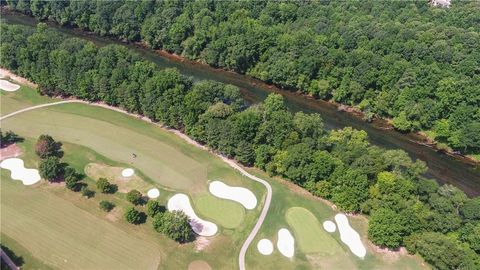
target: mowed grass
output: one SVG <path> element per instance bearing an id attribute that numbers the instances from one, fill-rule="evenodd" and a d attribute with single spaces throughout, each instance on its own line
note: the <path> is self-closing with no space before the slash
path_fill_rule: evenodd
<path id="1" fill-rule="evenodd" d="M 209 152 L 197 148 L 187 143 L 182 139 L 154 125 L 114 111 L 82 104 L 69 104 L 37 110 L 15 116 L 2 122 L 2 129 L 10 129 L 27 140 L 19 145 L 25 151 L 21 157 L 28 168 L 38 168 L 39 160 L 33 153 L 33 146 L 38 134 L 49 134 L 63 143 L 65 156 L 61 159 L 82 173 L 89 163 L 103 164 L 112 167 L 133 167 L 137 175 L 149 185 L 161 188 L 161 195 L 157 200 L 165 206 L 169 197 L 178 192 L 186 193 L 191 196 L 194 210 L 203 218 L 210 219 L 199 212 L 195 204 L 195 199 L 208 191 L 207 179 L 221 179 L 229 185 L 242 186 L 251 189 L 260 200 L 266 195 L 263 186 L 250 180 L 231 168 Z M 181 245 L 154 231 L 149 217 L 146 224 L 137 226 L 126 223 L 123 219 L 124 210 L 130 206 L 121 192 L 113 195 L 96 193 L 94 198 L 87 199 L 58 185 L 42 184 L 29 187 L 34 193 L 42 193 L 46 197 L 52 197 L 55 204 L 68 205 L 72 214 L 64 220 L 60 215 L 53 218 L 59 225 L 50 226 L 37 221 L 41 216 L 30 215 L 29 208 L 47 212 L 62 212 L 40 200 L 28 200 L 34 206 L 16 209 L 25 219 L 23 230 L 35 231 L 38 223 L 41 230 L 49 230 L 50 237 L 24 238 L 12 231 L 2 234 L 13 239 L 10 246 L 17 254 L 26 258 L 35 258 L 52 267 L 50 254 L 62 254 L 56 247 L 59 240 L 74 235 L 78 237 L 68 242 L 72 249 L 80 252 L 87 247 L 96 253 L 101 248 L 113 252 L 124 260 L 131 260 L 129 256 L 136 256 L 144 263 L 134 269 L 150 269 L 145 265 L 153 259 L 149 257 L 153 252 L 159 262 L 157 269 L 187 269 L 191 261 L 204 260 L 214 269 L 234 269 L 238 267 L 238 253 L 242 244 L 256 221 L 259 210 L 247 211 L 240 225 L 234 229 L 222 229 L 219 235 L 209 239 L 200 249 L 195 242 Z M 124 243 L 113 242 L 103 245 L 95 239 L 105 239 L 104 223 L 109 224 L 140 242 Z M 54 267 L 64 269 L 87 268 L 75 266 L 76 260 L 69 260 L 77 255 L 73 253 L 63 253 L 67 261 L 62 265 Z M 110 200 L 118 206 L 110 213 L 106 213 L 99 209 L 98 204 L 102 200 Z M 130 253 L 111 248 L 118 245 L 126 251 L 142 246 L 148 247 L 151 251 Z M 23 204 L 30 195 L 12 197 L 11 204 Z M 10 209 L 10 212 L 2 211 L 1 227 L 11 219 L 10 215 L 14 210 Z M 108 267 L 92 267 L 89 269 L 127 269 L 129 265 L 123 266 L 112 264 Z M 1 106 L 12 102 L 14 95 L 8 97 L 2 96 Z M 87 176 L 85 180 L 91 189 L 96 190 L 94 180 Z M 10 181 L 8 172 L 1 170 L 2 181 Z M 70 223 L 80 224 L 85 232 L 76 230 L 77 226 L 70 226 Z M 97 254 L 83 253 L 93 260 L 98 259 Z M 40 254 L 37 249 L 38 242 L 42 242 L 44 249 Z M 13 187 L 24 191 L 25 187 L 19 182 Z M 95 217 L 82 223 L 84 215 Z M 1 196 L 2 210 L 6 196 Z M 132 152 L 137 153 L 137 159 L 132 159 Z M 145 212 L 145 205 L 136 208 Z M 21 107 L 27 107 L 30 102 L 26 101 Z M 2 194 L 9 192 L 2 187 Z M 96 245 L 91 246 L 87 241 L 91 241 Z M 17 238 L 23 241 L 16 244 Z"/>
<path id="2" fill-rule="evenodd" d="M 24 85 L 21 85 L 20 89 L 16 91 L 12 92 L 7 92 L 0 89 L 0 100 L 8 100 L 8 102 L 2 102 L 1 104 L 0 111 L 2 116 L 7 114 L 27 107 L 45 103 L 58 101 L 60 100 L 50 98 L 48 97 L 39 95 L 36 90 Z M 16 83 L 15 80 L 11 82 Z"/>
<path id="3" fill-rule="evenodd" d="M 24 186 L 18 181 L 14 182 L 4 175 L 2 170 L 2 183 L 1 188 L 2 204 L 1 218 L 2 232 L 30 251 L 34 257 L 42 258 L 44 262 L 56 268 L 65 269 L 156 269 L 160 261 L 158 250 L 154 244 L 145 241 L 117 228 L 105 220 L 100 219 L 69 202 L 45 192 L 40 192 L 34 188 Z"/>
<path id="4" fill-rule="evenodd" d="M 117 185 L 119 192 L 126 193 L 131 190 L 134 189 L 138 190 L 144 194 L 150 189 L 155 187 L 151 184 L 150 184 L 145 181 L 139 176 L 137 171 L 133 176 L 127 177 L 122 177 L 121 172 L 126 167 L 119 167 L 109 166 L 105 164 L 93 163 L 89 163 L 84 167 L 84 172 L 87 176 L 96 181 L 101 178 L 105 178 L 112 184 Z"/>
<path id="5" fill-rule="evenodd" d="M 245 209 L 239 204 L 235 202 L 223 199 L 217 198 L 210 194 L 204 194 L 193 198 L 194 206 L 198 211 L 198 215 L 210 218 L 212 222 L 225 228 L 236 228 L 243 222 L 245 214 Z"/>
<path id="6" fill-rule="evenodd" d="M 285 216 L 287 222 L 293 230 L 295 238 L 301 250 L 305 253 L 323 253 L 331 255 L 341 251 L 341 248 L 332 236 L 322 228 L 322 226 L 315 216 L 311 212 L 304 208 L 300 207 L 293 207 L 288 209 Z"/>
<path id="7" fill-rule="evenodd" d="M 86 107 L 91 110 L 91 116 L 87 117 L 69 113 L 56 111 L 49 109 L 41 109 L 30 111 L 2 121 L 2 128 L 14 130 L 20 135 L 35 138 L 42 134 L 49 134 L 57 140 L 80 144 L 92 149 L 102 155 L 123 163 L 130 164 L 149 176 L 152 180 L 163 186 L 174 189 L 188 191 L 192 189 L 198 190 L 204 188 L 207 178 L 207 169 L 199 162 L 183 153 L 173 146 L 146 134 L 135 131 L 125 126 L 95 119 L 95 115 L 109 113 L 109 109 L 95 108 L 88 105 L 78 104 L 67 104 L 58 106 L 73 107 Z M 132 153 L 137 154 L 136 158 L 132 158 Z"/>
<path id="8" fill-rule="evenodd" d="M 254 168 L 247 168 L 248 172 L 265 180 L 271 184 L 273 192 L 272 202 L 265 221 L 246 254 L 246 263 L 247 269 L 349 269 L 422 269 L 430 269 L 420 257 L 396 253 L 396 254 L 378 252 L 376 248 L 368 241 L 367 234 L 368 223 L 366 218 L 362 216 L 348 217 L 351 226 L 360 234 L 361 238 L 367 249 L 367 256 L 363 259 L 359 258 L 352 254 L 348 247 L 341 241 L 338 231 L 327 235 L 337 244 L 325 240 L 319 243 L 324 251 L 333 248 L 338 251 L 333 255 L 321 252 L 305 252 L 302 247 L 302 242 L 296 232 L 297 229 L 288 222 L 286 215 L 291 208 L 303 208 L 307 210 L 320 222 L 327 220 L 333 220 L 336 212 L 330 204 L 310 194 L 303 189 L 282 179 L 271 177 L 266 173 Z M 287 258 L 280 254 L 276 247 L 278 229 L 285 228 L 291 231 L 295 239 L 295 253 L 292 259 Z M 259 254 L 256 245 L 261 238 L 271 239 L 275 247 L 273 254 L 266 256 Z M 302 224 L 301 227 L 309 227 Z"/>

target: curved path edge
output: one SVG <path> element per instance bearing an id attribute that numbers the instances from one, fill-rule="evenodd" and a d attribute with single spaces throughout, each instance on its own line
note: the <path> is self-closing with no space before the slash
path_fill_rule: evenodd
<path id="1" fill-rule="evenodd" d="M 269 183 L 266 181 L 249 173 L 233 160 L 219 154 L 211 152 L 219 157 L 230 166 L 238 171 L 243 175 L 254 181 L 258 182 L 265 186 L 267 193 L 264 205 L 259 217 L 254 227 L 243 244 L 240 251 L 238 261 L 240 270 L 246 270 L 245 261 L 246 252 L 253 241 L 256 235 L 260 229 L 265 219 L 269 209 L 272 197 L 272 189 Z M 153 122 L 146 117 L 131 113 L 130 113 L 119 108 L 100 103 L 93 103 L 81 100 L 73 99 L 67 100 L 37 105 L 25 108 L 8 114 L 4 116 L 0 117 L 0 121 L 22 113 L 37 109 L 58 105 L 72 103 L 80 103 L 105 108 L 139 118 L 144 121 L 154 124 L 166 130 L 175 134 L 189 143 L 205 150 L 209 151 L 209 149 L 203 145 L 200 144 L 178 130 L 166 128 L 159 124 Z"/>

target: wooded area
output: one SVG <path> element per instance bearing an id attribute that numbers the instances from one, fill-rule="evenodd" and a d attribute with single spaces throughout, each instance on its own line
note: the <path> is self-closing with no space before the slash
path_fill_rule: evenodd
<path id="1" fill-rule="evenodd" d="M 154 64 L 141 58 L 122 46 L 112 44 L 98 49 L 93 43 L 77 38 L 68 38 L 40 23 L 36 29 L 1 23 L 2 39 L 0 65 L 37 83 L 41 92 L 48 95 L 72 96 L 91 101 L 102 101 L 110 105 L 121 107 L 130 112 L 143 114 L 170 127 L 181 129 L 190 136 L 214 149 L 247 165 L 254 165 L 272 174 L 284 177 L 318 195 L 332 201 L 343 211 L 370 214 L 369 237 L 375 244 L 391 248 L 406 246 L 409 251 L 421 254 L 425 260 L 440 269 L 472 269 L 480 267 L 480 233 L 480 197 L 469 199 L 461 190 L 450 185 L 439 186 L 434 180 L 428 180 L 420 175 L 427 169 L 422 161 L 413 162 L 403 150 L 386 150 L 369 144 L 366 132 L 347 128 L 328 132 L 323 129 L 323 121 L 319 114 L 291 113 L 285 107 L 282 96 L 272 94 L 262 104 L 249 107 L 245 105 L 238 88 L 212 81 L 201 81 L 194 83 L 174 69 L 161 70 Z"/>
<path id="2" fill-rule="evenodd" d="M 212 65 L 247 74 L 290 90 L 297 90 L 318 98 L 327 99 L 360 108 L 368 119 L 378 116 L 393 119 L 393 124 L 399 131 L 424 130 L 433 138 L 465 153 L 478 153 L 480 145 L 480 31 L 480 8 L 477 1 L 456 1 L 447 9 L 430 7 L 427 1 L 209 1 L 7 1 L 9 7 L 42 20 L 52 20 L 60 24 L 78 27 L 103 35 L 113 36 L 126 41 L 140 41 L 152 48 L 161 49 Z"/>

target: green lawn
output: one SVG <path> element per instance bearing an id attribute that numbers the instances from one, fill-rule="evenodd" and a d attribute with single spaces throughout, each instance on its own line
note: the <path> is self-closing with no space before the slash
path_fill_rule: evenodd
<path id="1" fill-rule="evenodd" d="M 245 209 L 239 204 L 235 202 L 223 199 L 216 198 L 212 195 L 208 194 L 204 194 L 199 196 L 194 199 L 194 205 L 196 209 L 198 209 L 199 214 L 203 216 L 209 217 L 211 221 L 226 228 L 235 228 L 239 226 L 242 222 L 244 218 L 245 214 Z"/>
<path id="2" fill-rule="evenodd" d="M 49 98 L 49 97 L 39 95 L 36 90 L 23 85 L 21 85 L 20 89 L 16 91 L 12 92 L 7 92 L 0 89 L 0 100 L 8 100 L 8 102 L 2 102 L 1 104 L 0 111 L 2 116 L 15 111 L 28 107 L 44 103 L 54 102 L 59 100 Z"/>
<path id="3" fill-rule="evenodd" d="M 287 222 L 292 229 L 296 240 L 301 250 L 306 253 L 324 253 L 330 255 L 332 255 L 342 250 L 339 243 L 335 241 L 332 235 L 325 231 L 316 217 L 311 212 L 304 208 L 298 207 L 293 207 L 288 209 L 285 216 Z"/>
<path id="4" fill-rule="evenodd" d="M 259 210 L 246 211 L 242 208 L 243 218 L 236 207 L 242 207 L 232 202 L 211 197 L 208 192 L 208 180 L 219 179 L 230 185 L 246 187 L 253 191 L 261 204 L 264 200 L 265 190 L 263 186 L 241 175 L 212 154 L 190 145 L 176 136 L 154 125 L 114 111 L 82 104 L 65 104 L 59 106 L 30 111 L 2 121 L 2 129 L 10 129 L 27 139 L 19 145 L 25 153 L 21 156 L 28 167 L 38 167 L 39 160 L 33 153 L 33 145 L 36 137 L 46 132 L 64 143 L 65 156 L 62 160 L 83 172 L 87 164 L 95 163 L 118 168 L 133 167 L 140 179 L 161 189 L 159 200 L 163 205 L 175 192 L 185 192 L 192 198 L 194 210 L 202 217 L 216 221 L 221 227 L 220 234 L 209 239 L 206 246 L 197 251 L 196 243 L 180 245 L 155 232 L 151 227 L 150 218 L 146 224 L 136 226 L 125 223 L 122 218 L 122 213 L 129 205 L 121 192 L 113 195 L 97 193 L 93 199 L 87 199 L 58 185 L 49 185 L 45 183 L 27 187 L 16 181 L 11 181 L 7 170 L 1 170 L 1 216 L 2 236 L 6 236 L 5 244 L 17 254 L 26 259 L 25 269 L 39 268 L 40 263 L 56 268 L 163 269 L 186 269 L 190 262 L 203 259 L 214 269 L 234 269 L 238 267 L 238 254 L 241 246 L 258 218 Z M 273 199 L 269 213 L 258 235 L 248 250 L 246 259 L 248 269 L 421 269 L 419 257 L 399 255 L 393 259 L 387 255 L 375 252 L 369 244 L 366 259 L 355 258 L 340 240 L 338 234 L 332 234 L 329 243 L 337 243 L 339 250 L 333 257 L 320 252 L 307 253 L 298 247 L 301 237 L 286 219 L 287 210 L 293 207 L 306 208 L 317 220 L 332 219 L 335 213 L 329 205 L 309 195 L 294 185 L 282 183 L 255 169 L 248 170 L 270 182 L 273 189 Z M 281 227 L 289 228 L 297 239 L 295 257 L 291 260 L 284 257 L 275 249 L 271 256 L 259 255 L 255 244 L 262 238 L 269 238 L 276 244 L 276 233 Z M 32 92 L 28 93 L 22 90 L 17 94 L 1 94 L 2 114 L 40 102 L 53 102 Z M 367 222 L 363 217 L 350 219 L 352 225 L 366 241 Z M 107 214 L 98 208 L 99 201 L 107 199 L 118 205 L 112 213 Z M 96 182 L 88 177 L 84 179 L 93 190 Z M 131 158 L 132 151 L 138 155 L 136 159 Z"/>

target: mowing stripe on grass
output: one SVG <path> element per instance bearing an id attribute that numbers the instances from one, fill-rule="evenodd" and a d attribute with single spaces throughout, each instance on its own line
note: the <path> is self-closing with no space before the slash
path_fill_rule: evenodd
<path id="1" fill-rule="evenodd" d="M 317 252 L 330 254 L 334 254 L 337 252 L 342 250 L 337 241 L 330 235 L 324 231 L 316 217 L 311 212 L 304 208 L 300 207 L 293 207 L 288 209 L 285 216 L 288 224 L 293 228 L 295 238 L 298 242 L 301 250 L 306 253 L 317 253 Z"/>

